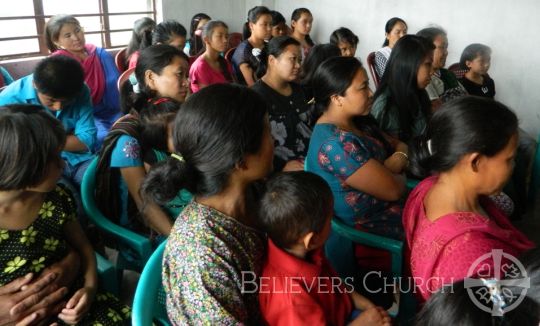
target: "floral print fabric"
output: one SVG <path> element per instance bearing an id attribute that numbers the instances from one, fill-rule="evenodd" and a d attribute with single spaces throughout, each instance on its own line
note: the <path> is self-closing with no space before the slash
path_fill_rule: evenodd
<path id="1" fill-rule="evenodd" d="M 303 160 L 306 156 L 310 139 L 312 132 L 313 118 L 313 114 L 307 104 L 303 89 L 297 84 L 291 83 L 292 91 L 291 96 L 284 96 L 274 90 L 260 79 L 252 88 L 260 94 L 261 94 L 268 104 L 272 136 L 274 140 L 274 169 L 277 171 L 281 170 L 289 160 Z"/>
<path id="2" fill-rule="evenodd" d="M 317 124 L 314 129 L 306 162 L 306 169 L 321 176 L 329 184 L 334 196 L 334 212 L 336 216 L 346 223 L 369 232 L 397 239 L 403 239 L 403 230 L 401 224 L 401 204 L 394 202 L 386 202 L 371 195 L 358 190 L 346 184 L 346 180 L 371 159 L 376 160 L 382 164 L 387 155 L 381 142 L 369 136 L 358 136 L 351 132 L 342 130 L 331 124 Z"/>
<path id="3" fill-rule="evenodd" d="M 73 197 L 64 186 L 59 184 L 55 189 L 47 195 L 35 221 L 24 230 L 10 230 L 0 229 L 0 287 L 31 272 L 37 274 L 41 273 L 45 268 L 63 259 L 68 253 L 68 245 L 64 237 L 63 227 L 65 223 L 76 219 L 76 205 Z M 129 324 L 131 311 L 128 307 L 121 304 L 116 297 L 109 293 L 98 293 L 89 312 L 80 325 L 120 325 Z M 82 283 L 82 274 L 65 298 L 69 299 Z"/>
<path id="4" fill-rule="evenodd" d="M 260 274 L 265 246 L 265 240 L 259 232 L 214 209 L 192 201 L 181 213 L 177 219 L 168 239 L 163 260 L 163 283 L 166 294 L 167 310 L 170 321 L 176 325 L 237 325 L 241 323 L 248 325 L 259 325 L 260 317 L 257 291 L 245 291 L 243 279 L 251 280 Z"/>

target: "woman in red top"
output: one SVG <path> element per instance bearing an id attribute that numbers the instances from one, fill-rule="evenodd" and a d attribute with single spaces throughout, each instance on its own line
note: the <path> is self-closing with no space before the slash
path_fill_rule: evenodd
<path id="1" fill-rule="evenodd" d="M 535 245 L 524 235 L 512 226 L 507 217 L 488 196 L 499 193 L 512 173 L 518 138 L 517 131 L 517 119 L 514 113 L 501 103 L 491 100 L 467 96 L 446 104 L 434 114 L 424 134 L 409 147 L 411 170 L 419 176 L 433 175 L 420 183 L 408 198 L 403 214 L 403 220 L 410 258 L 410 269 L 421 298 L 425 300 L 443 285 L 455 282 L 468 277 L 500 277 L 501 264 L 505 262 L 507 254 L 516 256 Z"/>

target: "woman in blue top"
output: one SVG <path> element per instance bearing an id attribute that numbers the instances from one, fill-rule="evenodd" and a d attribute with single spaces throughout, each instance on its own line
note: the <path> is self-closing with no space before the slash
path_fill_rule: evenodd
<path id="1" fill-rule="evenodd" d="M 312 80 L 316 104 L 323 112 L 313 131 L 306 160 L 306 169 L 323 177 L 331 187 L 334 197 L 334 209 L 335 217 L 350 225 L 368 232 L 402 240 L 403 232 L 401 221 L 402 206 L 398 201 L 405 192 L 405 178 L 402 172 L 408 164 L 407 146 L 382 132 L 369 114 L 373 96 L 365 70 L 357 59 L 349 57 L 334 57 L 324 62 L 317 70 Z"/>
<path id="2" fill-rule="evenodd" d="M 90 89 L 92 104 L 94 108 L 94 120 L 97 130 L 97 141 L 96 149 L 99 149 L 103 140 L 111 126 L 120 116 L 120 108 L 119 93 L 117 87 L 117 81 L 119 77 L 119 72 L 115 65 L 113 57 L 104 49 L 91 44 L 86 44 L 84 32 L 78 20 L 70 15 L 57 15 L 50 18 L 46 25 L 46 38 L 47 46 L 53 55 L 65 55 L 73 58 L 80 62 L 83 68 L 85 77 L 85 82 Z"/>
<path id="3" fill-rule="evenodd" d="M 161 235 L 168 235 L 181 207 L 161 207 L 150 203 L 144 206 L 139 190 L 148 168 L 154 163 L 165 158 L 168 154 L 168 143 L 169 125 L 185 98 L 189 83 L 187 79 L 187 61 L 184 53 L 177 48 L 167 45 L 153 45 L 141 51 L 135 72 L 135 82 L 128 82 L 122 90 L 125 107 L 130 109 L 127 114 L 115 123 L 105 140 L 99 156 L 96 187 L 96 200 L 100 208 L 108 218 L 137 232 L 146 234 L 150 233 L 147 226 Z M 185 199 L 189 199 L 190 195 L 180 194 Z"/>

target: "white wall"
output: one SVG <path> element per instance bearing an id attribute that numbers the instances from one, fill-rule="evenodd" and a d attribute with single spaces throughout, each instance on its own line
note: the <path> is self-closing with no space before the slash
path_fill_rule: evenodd
<path id="1" fill-rule="evenodd" d="M 279 11 L 289 20 L 291 12 L 297 7 L 308 7 L 312 12 L 315 19 L 311 36 L 318 43 L 327 42 L 332 31 L 342 26 L 348 27 L 359 36 L 360 42 L 356 56 L 366 59 L 368 53 L 381 47 L 384 37 L 384 25 L 389 18 L 396 16 L 403 18 L 408 24 L 410 33 L 415 33 L 420 29 L 432 24 L 439 25 L 448 31 L 449 45 L 449 53 L 446 66 L 458 61 L 463 48 L 471 43 L 483 43 L 490 46 L 493 50 L 490 74 L 495 80 L 497 93 L 496 98 L 514 109 L 520 118 L 522 127 L 536 137 L 540 131 L 540 67 L 537 61 L 540 57 L 540 45 L 536 22 L 540 15 L 540 1 L 536 0 L 509 1 L 505 0 L 453 0 L 449 1 L 417 0 L 230 0 L 224 1 L 198 0 L 163 0 L 164 17 L 177 19 L 188 27 L 191 16 L 200 11 L 208 13 L 211 17 L 221 19 L 228 23 L 232 31 L 241 31 L 241 26 L 246 20 L 247 12 L 251 7 L 262 4 Z"/>

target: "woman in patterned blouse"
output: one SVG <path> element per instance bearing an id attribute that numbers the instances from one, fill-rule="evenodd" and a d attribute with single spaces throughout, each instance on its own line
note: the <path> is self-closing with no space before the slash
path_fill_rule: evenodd
<path id="1" fill-rule="evenodd" d="M 145 200 L 161 204 L 175 196 L 180 188 L 186 189 L 194 195 L 194 200 L 188 204 L 177 219 L 169 237 L 163 260 L 163 282 L 167 298 L 168 316 L 173 324 L 192 325 L 214 325 L 259 324 L 260 318 L 256 288 L 249 287 L 260 272 L 265 243 L 261 233 L 257 231 L 253 214 L 256 210 L 248 206 L 255 201 L 250 198 L 251 183 L 266 176 L 272 170 L 273 144 L 265 101 L 257 94 L 246 87 L 228 84 L 216 84 L 204 88 L 190 97 L 179 112 L 174 122 L 172 139 L 176 153 L 151 169 L 142 186 L 142 193 Z"/>

